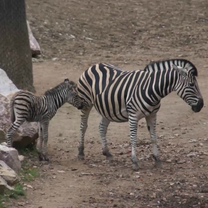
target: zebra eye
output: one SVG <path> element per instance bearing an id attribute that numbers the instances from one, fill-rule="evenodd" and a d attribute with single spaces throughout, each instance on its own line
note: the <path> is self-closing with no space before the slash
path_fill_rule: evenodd
<path id="1" fill-rule="evenodd" d="M 193 87 L 194 86 L 194 82 L 188 84 L 190 85 L 188 86 Z"/>

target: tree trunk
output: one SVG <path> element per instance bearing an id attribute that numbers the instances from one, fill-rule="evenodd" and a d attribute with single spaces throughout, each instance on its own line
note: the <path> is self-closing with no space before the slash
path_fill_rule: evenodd
<path id="1" fill-rule="evenodd" d="M 0 67 L 6 72 L 9 77 L 19 89 L 25 89 L 34 92 L 32 67 L 31 52 L 29 44 L 28 29 L 27 31 L 26 19 L 25 4 L 24 0 L 0 0 Z"/>

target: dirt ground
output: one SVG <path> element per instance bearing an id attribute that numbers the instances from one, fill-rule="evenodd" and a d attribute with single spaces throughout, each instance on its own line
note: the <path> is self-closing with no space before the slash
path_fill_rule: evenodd
<path id="1" fill-rule="evenodd" d="M 80 114 L 78 110 L 66 104 L 61 108 L 50 123 L 48 149 L 50 159 L 50 163 L 40 163 L 35 157 L 32 162 L 40 168 L 41 177 L 30 183 L 32 187 L 27 190 L 27 197 L 12 203 L 11 207 L 19 207 L 22 201 L 25 208 L 82 208 L 95 207 L 102 208 L 106 207 L 171 208 L 208 208 L 208 120 L 208 115 L 206 103 L 208 102 L 208 70 L 208 9 L 208 0 L 177 0 L 173 1 L 157 0 L 152 1 L 140 0 L 116 0 L 112 1 L 88 0 L 77 1 L 73 0 L 26 0 L 27 15 L 35 36 L 39 42 L 42 49 L 42 57 L 33 61 L 34 83 L 37 93 L 41 93 L 61 82 L 66 77 L 72 80 L 77 81 L 82 72 L 91 65 L 100 62 L 107 62 L 129 70 L 141 69 L 152 60 L 172 58 L 187 58 L 196 65 L 199 74 L 198 81 L 204 99 L 205 105 L 200 113 L 193 113 L 188 105 L 173 93 L 162 100 L 162 107 L 158 114 L 157 131 L 163 165 L 161 169 L 154 168 L 154 162 L 151 156 L 151 144 L 144 120 L 139 121 L 138 134 L 138 154 L 140 169 L 137 173 L 131 169 L 129 134 L 128 123 L 111 123 L 108 130 L 108 139 L 109 147 L 114 157 L 113 162 L 109 163 L 102 154 L 98 128 L 100 117 L 94 109 L 91 113 L 85 143 L 85 161 L 77 160 L 79 136 Z"/>

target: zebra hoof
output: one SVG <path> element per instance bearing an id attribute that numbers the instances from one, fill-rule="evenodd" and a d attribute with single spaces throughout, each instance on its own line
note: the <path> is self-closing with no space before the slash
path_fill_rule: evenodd
<path id="1" fill-rule="evenodd" d="M 132 164 L 132 168 L 134 171 L 138 171 L 139 170 L 139 166 L 136 162 L 136 164 Z"/>
<path id="2" fill-rule="evenodd" d="M 155 163 L 155 167 L 157 168 L 161 168 L 162 166 L 162 164 L 160 158 L 158 156 L 152 155 L 153 159 L 154 157 Z"/>
<path id="3" fill-rule="evenodd" d="M 85 156 L 84 155 L 80 155 L 79 153 L 78 158 L 80 160 L 84 160 L 85 158 Z"/>
<path id="4" fill-rule="evenodd" d="M 103 150 L 103 155 L 106 156 L 107 160 L 111 160 L 113 157 L 109 151 L 108 148 L 107 150 Z"/>
<path id="5" fill-rule="evenodd" d="M 39 161 L 49 161 L 49 158 L 47 156 L 40 153 L 38 153 L 39 159 Z"/>
<path id="6" fill-rule="evenodd" d="M 155 161 L 155 167 L 158 168 L 162 168 L 162 164 L 161 161 Z"/>
<path id="7" fill-rule="evenodd" d="M 106 159 L 110 162 L 113 161 L 113 156 L 111 155 L 107 156 L 106 155 Z"/>
<path id="8" fill-rule="evenodd" d="M 47 154 L 42 154 L 43 161 L 47 161 L 48 163 L 49 159 L 48 157 Z"/>
<path id="9" fill-rule="evenodd" d="M 43 161 L 43 157 L 41 153 L 38 153 L 38 155 L 39 161 Z"/>
<path id="10" fill-rule="evenodd" d="M 49 162 L 49 158 L 46 156 L 44 156 L 44 161 Z"/>

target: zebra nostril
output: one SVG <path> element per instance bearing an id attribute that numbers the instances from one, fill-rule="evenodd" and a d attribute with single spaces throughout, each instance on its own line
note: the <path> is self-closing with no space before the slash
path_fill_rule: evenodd
<path id="1" fill-rule="evenodd" d="M 82 103 L 79 107 L 78 105 L 78 108 L 79 110 L 83 108 L 84 107 Z"/>
<path id="2" fill-rule="evenodd" d="M 204 104 L 203 99 L 199 98 L 197 105 L 201 107 L 202 108 Z"/>

